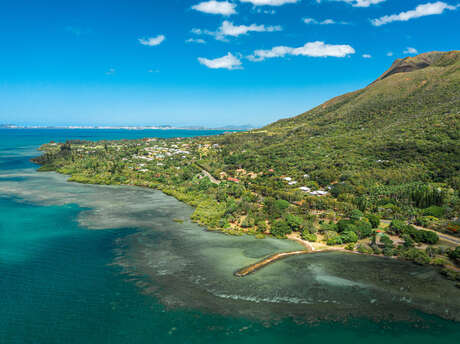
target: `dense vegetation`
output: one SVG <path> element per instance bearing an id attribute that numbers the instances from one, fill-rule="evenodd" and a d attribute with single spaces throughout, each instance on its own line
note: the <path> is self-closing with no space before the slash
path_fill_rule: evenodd
<path id="1" fill-rule="evenodd" d="M 451 264 L 458 261 L 457 249 L 437 246 L 439 238 L 431 229 L 455 235 L 459 232 L 460 146 L 460 52 L 424 54 L 398 61 L 379 79 L 364 89 L 338 97 L 297 117 L 279 121 L 259 130 L 208 137 L 164 140 L 154 139 L 106 142 L 90 142 L 74 141 L 61 144 L 51 143 L 43 147 L 44 154 L 36 160 L 44 170 L 54 170 L 71 175 L 71 180 L 88 183 L 141 185 L 160 189 L 195 207 L 193 219 L 212 229 L 219 229 L 233 234 L 252 233 L 261 237 L 270 234 L 281 238 L 293 233 L 307 241 L 338 245 L 363 253 L 395 255 L 421 263 Z"/>

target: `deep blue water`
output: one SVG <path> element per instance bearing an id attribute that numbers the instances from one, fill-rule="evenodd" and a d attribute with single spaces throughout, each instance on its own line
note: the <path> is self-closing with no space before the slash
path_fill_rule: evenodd
<path id="1" fill-rule="evenodd" d="M 117 266 L 112 265 L 116 240 L 134 232 L 137 228 L 127 228 L 103 230 L 89 230 L 78 223 L 78 217 L 85 210 L 74 204 L 50 205 L 25 199 L 23 194 L 0 194 L 0 343 L 214 343 L 218 341 L 222 343 L 389 343 L 454 343 L 460 340 L 460 325 L 427 315 L 427 322 L 420 322 L 416 325 L 407 323 L 378 323 L 357 319 L 346 323 L 324 322 L 314 325 L 298 324 L 288 319 L 268 325 L 261 321 L 205 313 L 193 310 L 167 309 L 152 296 L 141 294 L 135 284 L 129 282 Z M 35 168 L 29 161 L 30 157 L 37 154 L 35 150 L 41 143 L 71 139 L 86 139 L 90 140 L 132 138 L 155 136 L 190 136 L 200 134 L 215 134 L 216 132 L 172 131 L 80 130 L 0 130 L 0 173 L 5 174 L 2 183 L 25 181 Z"/>

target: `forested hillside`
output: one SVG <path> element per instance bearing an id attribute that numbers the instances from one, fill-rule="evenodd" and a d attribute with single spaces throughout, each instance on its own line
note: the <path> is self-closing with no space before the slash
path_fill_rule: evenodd
<path id="1" fill-rule="evenodd" d="M 338 97 L 299 116 L 283 120 L 257 130 L 206 137 L 166 139 L 147 138 L 142 140 L 93 142 L 71 141 L 61 144 L 51 143 L 42 147 L 45 153 L 35 161 L 43 165 L 41 170 L 53 170 L 71 175 L 71 180 L 85 183 L 138 185 L 159 189 L 195 207 L 192 219 L 212 229 L 217 229 L 233 234 L 273 235 L 281 238 L 289 235 L 322 245 L 339 245 L 355 251 L 401 257 L 423 263 L 448 265 L 444 259 L 448 258 L 457 263 L 460 250 L 437 246 L 439 238 L 433 229 L 444 233 L 445 244 L 454 245 L 460 241 L 445 234 L 459 236 L 460 135 L 460 52 L 431 53 L 396 61 L 388 71 L 366 88 Z"/>
<path id="2" fill-rule="evenodd" d="M 262 170 L 271 168 L 299 179 L 305 174 L 310 174 L 310 180 L 324 187 L 334 183 L 339 194 L 344 192 L 356 196 L 362 196 L 364 203 L 377 193 L 393 193 L 408 189 L 412 190 L 414 184 L 431 182 L 442 183 L 458 190 L 460 185 L 460 51 L 445 53 L 429 53 L 396 61 L 391 68 L 372 84 L 361 90 L 337 97 L 303 114 L 292 118 L 281 120 L 258 131 L 225 136 L 220 140 L 232 154 L 226 161 L 244 168 Z"/>

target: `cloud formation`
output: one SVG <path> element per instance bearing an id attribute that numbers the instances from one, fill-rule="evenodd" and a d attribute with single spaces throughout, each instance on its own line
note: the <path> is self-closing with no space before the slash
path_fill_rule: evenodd
<path id="1" fill-rule="evenodd" d="M 231 53 L 229 52 L 228 54 L 222 57 L 214 59 L 209 59 L 201 57 L 198 58 L 199 63 L 206 66 L 207 67 L 213 69 L 226 69 L 231 70 L 238 69 L 242 69 L 242 62 L 236 57 Z"/>
<path id="2" fill-rule="evenodd" d="M 145 38 L 141 38 L 137 40 L 140 42 L 140 44 L 148 46 L 155 46 L 159 45 L 165 40 L 165 36 L 163 35 L 159 35 L 155 37 Z"/>
<path id="3" fill-rule="evenodd" d="M 231 22 L 225 20 L 218 29 L 217 31 L 201 30 L 202 29 L 193 28 L 191 32 L 198 35 L 203 35 L 203 34 L 212 36 L 218 40 L 225 41 L 228 36 L 232 37 L 236 37 L 247 34 L 250 32 L 273 32 L 282 30 L 282 26 L 269 26 L 253 24 L 249 25 L 235 25 Z"/>
<path id="4" fill-rule="evenodd" d="M 331 1 L 336 1 L 345 2 L 353 6 L 354 7 L 369 7 L 369 6 L 384 2 L 385 0 L 328 0 Z M 319 3 L 320 3 L 324 0 L 316 0 L 318 4 Z"/>
<path id="5" fill-rule="evenodd" d="M 206 42 L 206 41 L 200 38 L 190 38 L 185 41 L 186 43 L 190 43 L 205 44 Z"/>
<path id="6" fill-rule="evenodd" d="M 372 58 L 372 55 L 368 54 L 363 54 L 362 57 L 366 59 L 368 59 Z"/>
<path id="7" fill-rule="evenodd" d="M 238 0 L 241 2 L 246 3 L 250 3 L 254 5 L 255 6 L 279 6 L 290 3 L 296 3 L 301 1 L 299 0 Z"/>
<path id="8" fill-rule="evenodd" d="M 209 0 L 211 1 L 206 1 L 199 3 L 196 5 L 192 6 L 192 9 L 205 13 L 212 14 L 217 14 L 227 16 L 237 13 L 235 9 L 236 5 L 227 1 L 221 1 Z"/>
<path id="9" fill-rule="evenodd" d="M 442 14 L 446 10 L 455 10 L 459 5 L 455 6 L 447 5 L 449 4 L 440 1 L 433 3 L 429 3 L 418 5 L 415 9 L 406 12 L 402 12 L 398 14 L 387 15 L 382 17 L 371 20 L 372 24 L 375 26 L 379 26 L 387 24 L 396 21 L 407 21 L 412 19 L 421 17 L 425 16 Z"/>
<path id="10" fill-rule="evenodd" d="M 248 59 L 255 62 L 262 61 L 268 58 L 275 58 L 284 57 L 288 55 L 297 56 L 322 57 L 345 57 L 355 53 L 355 50 L 349 45 L 335 45 L 327 44 L 321 41 L 307 43 L 303 46 L 295 48 L 284 46 L 278 46 L 268 50 L 255 50 L 253 54 L 247 57 Z"/>
<path id="11" fill-rule="evenodd" d="M 402 53 L 407 54 L 416 54 L 418 53 L 417 49 L 416 49 L 412 47 L 407 47 L 405 51 Z"/>
<path id="12" fill-rule="evenodd" d="M 303 22 L 306 24 L 325 25 L 339 24 L 343 24 L 344 25 L 349 23 L 347 23 L 342 21 L 340 22 L 336 22 L 335 20 L 331 19 L 324 19 L 326 20 L 319 21 L 313 18 L 303 18 Z"/>

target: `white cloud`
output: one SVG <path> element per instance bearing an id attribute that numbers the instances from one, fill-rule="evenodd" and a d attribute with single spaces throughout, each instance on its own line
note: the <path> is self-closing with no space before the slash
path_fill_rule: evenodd
<path id="1" fill-rule="evenodd" d="M 114 68 L 109 68 L 109 70 L 104 74 L 111 76 L 109 75 L 114 75 L 116 71 Z"/>
<path id="2" fill-rule="evenodd" d="M 386 55 L 389 57 L 391 57 L 395 54 L 394 53 L 390 51 L 390 53 L 389 51 Z"/>
<path id="3" fill-rule="evenodd" d="M 340 22 L 336 22 L 335 20 L 331 19 L 327 19 L 320 21 L 317 20 L 313 18 L 304 18 L 302 19 L 305 24 L 311 24 L 322 25 L 341 24 L 345 25 L 349 23 L 347 23 L 342 21 Z"/>
<path id="4" fill-rule="evenodd" d="M 407 47 L 405 51 L 402 53 L 407 54 L 416 54 L 418 53 L 417 49 L 416 49 L 412 47 Z"/>
<path id="5" fill-rule="evenodd" d="M 198 35 L 203 35 L 201 34 L 209 35 L 215 37 L 215 39 L 225 41 L 227 36 L 233 37 L 237 37 L 241 35 L 244 35 L 250 32 L 273 32 L 282 30 L 282 26 L 269 26 L 253 24 L 249 25 L 241 25 L 235 26 L 232 22 L 224 21 L 218 29 L 217 31 L 201 30 L 202 29 L 193 28 L 191 32 Z"/>
<path id="6" fill-rule="evenodd" d="M 242 69 L 241 65 L 242 65 L 241 61 L 239 59 L 229 52 L 228 54 L 222 57 L 214 59 L 210 59 L 199 57 L 198 60 L 200 64 L 204 65 L 209 68 L 214 69 L 226 69 L 231 70 L 238 69 Z"/>
<path id="7" fill-rule="evenodd" d="M 268 9 L 254 8 L 255 12 L 258 13 L 269 14 L 273 15 L 276 14 L 276 11 L 272 9 L 270 10 Z"/>
<path id="8" fill-rule="evenodd" d="M 247 34 L 249 32 L 268 32 L 281 31 L 283 27 L 279 26 L 269 26 L 252 24 L 248 26 L 244 25 L 235 26 L 232 22 L 224 21 L 218 31 L 221 35 L 225 36 L 229 36 L 236 37 L 243 34 Z"/>
<path id="9" fill-rule="evenodd" d="M 165 36 L 163 35 L 159 35 L 155 37 L 145 38 L 141 38 L 137 40 L 143 45 L 150 46 L 155 46 L 159 45 L 165 40 Z"/>
<path id="10" fill-rule="evenodd" d="M 460 5 L 452 6 L 440 1 L 436 2 L 423 4 L 417 6 L 414 10 L 406 11 L 408 12 L 402 12 L 398 14 L 388 15 L 378 18 L 371 20 L 372 24 L 375 26 L 379 26 L 387 24 L 396 21 L 408 21 L 408 20 L 425 16 L 442 14 L 446 10 L 455 10 Z"/>
<path id="11" fill-rule="evenodd" d="M 232 15 L 237 13 L 235 9 L 236 5 L 227 1 L 219 1 L 211 0 L 209 1 L 205 1 L 193 6 L 192 5 L 192 9 L 202 12 L 210 14 L 218 14 L 226 16 Z"/>
<path id="12" fill-rule="evenodd" d="M 284 57 L 288 55 L 297 56 L 324 57 L 345 57 L 356 52 L 350 45 L 336 45 L 326 44 L 320 41 L 306 43 L 304 46 L 295 48 L 283 46 L 278 46 L 268 50 L 255 50 L 253 55 L 248 56 L 248 59 L 252 61 L 262 61 L 268 58 Z"/>
<path id="13" fill-rule="evenodd" d="M 290 3 L 296 3 L 301 1 L 299 0 L 238 0 L 241 2 L 254 4 L 252 5 L 257 6 L 279 6 Z"/>
<path id="14" fill-rule="evenodd" d="M 329 0 L 327 1 L 332 1 L 345 2 L 353 6 L 354 7 L 368 7 L 372 5 L 378 4 L 383 2 L 387 0 Z M 316 0 L 317 3 L 320 3 L 324 0 Z"/>
<path id="15" fill-rule="evenodd" d="M 368 59 L 372 58 L 372 55 L 368 54 L 363 54 L 362 57 L 366 59 Z"/>
<path id="16" fill-rule="evenodd" d="M 194 39 L 196 38 L 190 38 L 185 41 L 186 43 L 190 43 L 205 44 L 206 42 L 206 41 L 200 38 Z"/>

